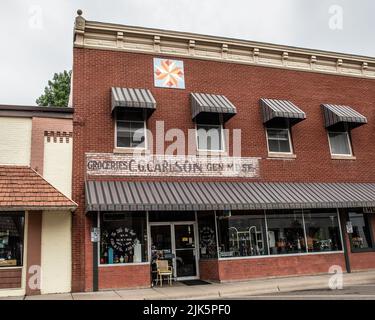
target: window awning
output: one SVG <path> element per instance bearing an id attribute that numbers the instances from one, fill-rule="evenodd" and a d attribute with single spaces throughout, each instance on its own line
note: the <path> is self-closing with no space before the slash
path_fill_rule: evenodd
<path id="1" fill-rule="evenodd" d="M 86 181 L 86 211 L 138 211 L 179 210 L 183 211 L 198 210 L 230 210 L 263 209 L 352 208 L 357 207 L 375 207 L 375 183 L 266 183 L 244 182 L 142 182 L 117 181 Z"/>
<path id="2" fill-rule="evenodd" d="M 223 95 L 217 95 L 202 93 L 191 93 L 191 99 L 192 117 L 193 121 L 197 116 L 202 114 L 213 113 L 222 115 L 224 121 L 227 121 L 237 113 L 236 107 L 230 102 L 228 98 Z"/>
<path id="3" fill-rule="evenodd" d="M 264 99 L 260 99 L 260 104 L 262 108 L 263 112 L 263 123 L 266 123 L 272 120 L 281 119 L 288 119 L 291 124 L 295 124 L 305 119 L 306 119 L 306 114 L 299 108 L 291 102 L 287 100 L 266 99 L 262 98 Z"/>
<path id="4" fill-rule="evenodd" d="M 128 108 L 145 109 L 149 116 L 156 108 L 156 101 L 153 96 L 149 89 L 144 89 L 122 88 L 116 87 L 112 87 L 111 91 L 112 99 L 112 112 L 117 108 Z"/>
<path id="5" fill-rule="evenodd" d="M 326 128 L 334 126 L 343 123 L 347 124 L 350 128 L 354 128 L 362 125 L 367 123 L 367 118 L 352 108 L 348 106 L 338 105 L 326 104 L 322 104 L 323 112 L 324 110 L 325 126 Z"/>
<path id="6" fill-rule="evenodd" d="M 45 180 L 36 172 L 28 166 L 1 165 L 0 168 L 0 211 L 14 211 L 37 210 L 69 210 L 73 211 L 77 208 L 77 204 L 64 195 Z"/>

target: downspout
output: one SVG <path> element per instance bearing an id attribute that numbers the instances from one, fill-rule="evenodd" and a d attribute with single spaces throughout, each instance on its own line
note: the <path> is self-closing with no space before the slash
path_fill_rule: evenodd
<path id="1" fill-rule="evenodd" d="M 93 244 L 93 291 L 98 291 L 98 286 L 99 288 L 98 282 L 99 278 L 98 265 L 98 244 L 99 238 L 98 241 L 94 241 Z M 93 228 L 98 228 L 98 226 L 99 212 L 96 212 L 93 217 Z"/>

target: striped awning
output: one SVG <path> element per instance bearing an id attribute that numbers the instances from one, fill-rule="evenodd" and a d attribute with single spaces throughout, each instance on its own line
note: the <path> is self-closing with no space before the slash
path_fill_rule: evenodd
<path id="1" fill-rule="evenodd" d="M 168 211 L 175 210 L 185 211 L 196 210 L 230 210 L 263 209 L 342 208 L 367 207 L 375 207 L 375 183 L 266 183 L 244 182 L 142 182 L 117 181 L 86 181 L 86 211 L 155 211 L 164 210 Z"/>
<path id="2" fill-rule="evenodd" d="M 116 87 L 112 87 L 111 91 L 112 101 L 112 111 L 119 107 L 128 108 L 148 109 L 149 113 L 153 112 L 156 108 L 156 101 L 153 96 L 149 89 L 145 89 L 123 88 Z"/>
<path id="3" fill-rule="evenodd" d="M 264 99 L 260 99 L 260 104 L 262 108 L 263 114 L 263 122 L 266 123 L 272 120 L 279 119 L 289 119 L 292 124 L 298 123 L 306 118 L 306 114 L 301 109 L 291 102 L 287 100 L 266 99 L 262 98 Z"/>
<path id="4" fill-rule="evenodd" d="M 367 118 L 349 106 L 339 105 L 326 104 L 322 104 L 323 112 L 324 110 L 325 126 L 327 128 L 342 123 L 346 123 L 349 127 L 354 128 L 362 125 L 367 123 Z"/>
<path id="5" fill-rule="evenodd" d="M 211 113 L 222 114 L 224 121 L 228 120 L 237 113 L 236 107 L 230 102 L 228 98 L 223 95 L 217 95 L 202 93 L 191 93 L 191 99 L 192 117 L 193 121 L 199 114 L 206 113 Z"/>

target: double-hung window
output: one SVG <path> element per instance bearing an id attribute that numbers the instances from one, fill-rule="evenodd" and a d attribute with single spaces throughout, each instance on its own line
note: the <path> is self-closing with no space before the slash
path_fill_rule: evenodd
<path id="1" fill-rule="evenodd" d="M 266 129 L 267 135 L 267 139 L 268 149 L 269 153 L 282 153 L 289 154 L 293 153 L 290 134 L 290 129 L 288 128 L 271 128 L 267 127 Z"/>
<path id="2" fill-rule="evenodd" d="M 197 142 L 198 150 L 203 151 L 218 151 L 220 152 L 225 150 L 224 144 L 223 129 L 222 124 L 196 124 L 197 136 Z"/>
<path id="3" fill-rule="evenodd" d="M 127 112 L 129 113 L 118 113 L 116 120 L 116 148 L 135 148 L 146 149 L 146 123 L 143 118 L 141 113 L 131 112 L 133 113 Z"/>
<path id="4" fill-rule="evenodd" d="M 336 156 L 352 156 L 351 140 L 350 137 L 349 131 L 328 131 L 329 144 L 330 148 L 331 155 Z"/>

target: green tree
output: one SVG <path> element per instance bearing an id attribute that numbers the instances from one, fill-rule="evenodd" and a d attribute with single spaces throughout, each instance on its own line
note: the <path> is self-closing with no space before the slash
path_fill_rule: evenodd
<path id="1" fill-rule="evenodd" d="M 35 102 L 40 106 L 48 106 L 63 107 L 67 107 L 69 98 L 70 90 L 71 77 L 72 71 L 68 71 L 64 70 L 63 72 L 54 74 L 53 79 L 48 81 L 48 86 L 45 87 L 44 92 Z"/>

